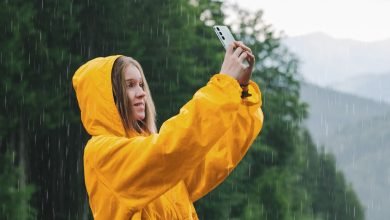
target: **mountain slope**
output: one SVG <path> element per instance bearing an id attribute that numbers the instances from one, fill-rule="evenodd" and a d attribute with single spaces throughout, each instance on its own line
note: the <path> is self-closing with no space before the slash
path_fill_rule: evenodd
<path id="1" fill-rule="evenodd" d="M 381 75 L 373 74 L 368 74 L 360 76 L 353 77 L 338 83 L 332 84 L 334 85 L 330 86 L 336 90 L 357 95 L 363 97 L 367 98 L 381 102 L 386 102 L 390 104 L 390 74 L 379 74 Z"/>
<path id="2" fill-rule="evenodd" d="M 335 154 L 336 159 L 338 166 L 346 175 L 347 181 L 351 182 L 365 208 L 366 215 L 366 219 L 371 220 L 377 220 L 388 219 L 390 215 L 390 199 L 386 194 L 390 186 L 390 143 L 390 106 L 385 104 L 319 87 L 303 82 L 301 90 L 301 98 L 310 105 L 309 116 L 306 124 L 319 146 L 323 146 L 326 150 Z"/>
<path id="3" fill-rule="evenodd" d="M 374 117 L 383 115 L 387 112 L 390 112 L 390 105 L 355 96 L 316 86 L 312 84 L 302 83 L 301 92 L 301 98 L 310 105 L 310 115 L 307 124 L 315 140 L 322 142 L 334 134 L 338 134 L 344 126 L 348 124 L 361 122 Z"/>

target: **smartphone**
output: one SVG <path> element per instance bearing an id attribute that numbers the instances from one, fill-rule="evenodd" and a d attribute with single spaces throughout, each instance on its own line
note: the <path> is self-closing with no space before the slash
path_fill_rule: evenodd
<path id="1" fill-rule="evenodd" d="M 231 43 L 235 40 L 232 34 L 227 26 L 218 25 L 214 25 L 216 26 L 213 26 L 214 30 L 218 37 L 225 49 L 226 50 Z M 249 65 L 248 61 L 244 59 L 243 64 L 246 66 L 244 67 L 248 67 Z"/>

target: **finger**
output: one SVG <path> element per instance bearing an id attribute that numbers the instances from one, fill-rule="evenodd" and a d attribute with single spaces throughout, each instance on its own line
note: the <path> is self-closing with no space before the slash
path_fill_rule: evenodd
<path id="1" fill-rule="evenodd" d="M 229 45 L 226 51 L 227 54 L 232 54 L 236 45 L 234 41 L 233 43 L 229 44 Z"/>
<path id="2" fill-rule="evenodd" d="M 233 42 L 234 44 L 234 49 L 238 48 L 239 46 L 240 48 L 240 45 L 239 41 L 235 41 Z"/>
<path id="3" fill-rule="evenodd" d="M 239 59 L 240 62 L 242 62 L 248 57 L 248 53 L 246 52 L 245 52 L 241 53 L 241 54 L 238 59 Z"/>
<path id="4" fill-rule="evenodd" d="M 233 55 L 237 57 L 241 56 L 239 55 L 242 54 L 243 50 L 241 47 L 237 47 L 234 52 Z"/>
<path id="5" fill-rule="evenodd" d="M 249 51 L 245 51 L 248 53 L 248 57 L 253 58 L 256 56 L 252 55 L 254 54 Z"/>
<path id="6" fill-rule="evenodd" d="M 248 57 L 252 58 L 250 59 L 255 59 L 255 57 L 252 53 L 246 52 L 248 53 Z"/>
<path id="7" fill-rule="evenodd" d="M 251 67 L 252 66 L 253 66 L 255 62 L 255 56 L 252 54 L 248 54 L 249 57 L 248 61 Z"/>
<path id="8" fill-rule="evenodd" d="M 244 45 L 242 41 L 236 41 L 237 46 L 242 47 Z"/>
<path id="9" fill-rule="evenodd" d="M 251 49 L 244 44 L 243 42 L 239 41 L 237 42 L 239 46 L 243 48 L 244 50 L 249 51 L 252 53 Z"/>

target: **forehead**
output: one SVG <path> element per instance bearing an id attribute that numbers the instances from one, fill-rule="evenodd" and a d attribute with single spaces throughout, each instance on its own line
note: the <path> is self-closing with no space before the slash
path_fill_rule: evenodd
<path id="1" fill-rule="evenodd" d="M 125 68 L 124 77 L 125 75 L 125 80 L 136 79 L 136 80 L 140 80 L 142 79 L 140 71 L 133 65 L 130 65 Z"/>

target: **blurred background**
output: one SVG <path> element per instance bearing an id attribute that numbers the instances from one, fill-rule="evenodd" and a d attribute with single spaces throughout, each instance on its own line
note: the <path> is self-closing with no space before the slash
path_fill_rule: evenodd
<path id="1" fill-rule="evenodd" d="M 253 49 L 257 60 L 253 78 L 261 87 L 263 98 L 264 128 L 244 159 L 223 184 L 195 204 L 200 219 L 246 219 L 293 220 L 357 219 L 380 220 L 390 218 L 390 199 L 385 195 L 390 183 L 389 155 L 390 123 L 390 34 L 386 27 L 390 2 L 385 0 L 331 1 L 263 1 L 163 0 L 159 1 L 119 0 L 112 2 L 100 0 L 61 1 L 35 0 L 1 0 L 0 5 L 0 70 L 1 74 L 0 101 L 0 219 L 92 219 L 83 179 L 83 149 L 89 137 L 80 121 L 80 114 L 71 81 L 72 76 L 78 67 L 92 58 L 117 54 L 131 56 L 140 61 L 148 80 L 157 109 L 159 126 L 168 118 L 178 113 L 181 106 L 220 69 L 225 51 L 211 28 L 216 24 L 227 24 L 237 37 Z"/>

